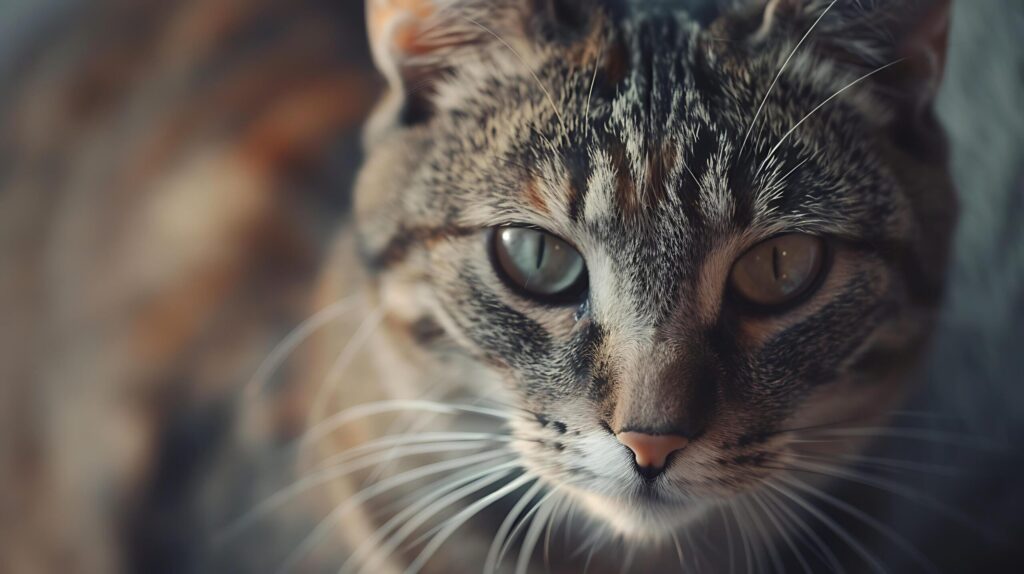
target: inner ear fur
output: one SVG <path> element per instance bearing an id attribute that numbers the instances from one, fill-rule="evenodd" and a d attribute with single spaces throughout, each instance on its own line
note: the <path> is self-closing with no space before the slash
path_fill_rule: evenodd
<path id="1" fill-rule="evenodd" d="M 521 54 L 527 51 L 530 44 L 568 41 L 587 26 L 594 11 L 591 3 L 584 0 L 367 0 L 367 29 L 374 59 L 378 68 L 388 81 L 399 121 L 407 126 L 428 120 L 433 112 L 431 101 L 439 82 L 456 70 L 463 58 L 486 58 L 491 51 L 513 49 Z"/>

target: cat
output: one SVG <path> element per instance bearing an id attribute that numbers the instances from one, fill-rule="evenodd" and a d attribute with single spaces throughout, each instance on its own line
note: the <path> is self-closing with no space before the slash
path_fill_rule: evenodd
<path id="1" fill-rule="evenodd" d="M 868 439 L 899 433 L 904 399 L 911 394 L 942 303 L 956 208 L 949 156 L 932 105 L 942 77 L 948 7 L 943 1 L 587 2 L 544 0 L 368 0 L 369 48 L 387 87 L 362 136 L 365 154 L 350 208 L 331 194 L 240 201 L 240 191 L 288 188 L 324 150 L 334 150 L 344 175 L 357 154 L 346 135 L 371 99 L 354 86 L 375 86 L 371 73 L 344 59 L 363 50 L 354 3 L 323 20 L 323 7 L 226 4 L 207 27 L 209 3 L 154 12 L 117 6 L 116 30 L 140 19 L 158 30 L 156 80 L 168 96 L 141 91 L 121 105 L 155 121 L 149 129 L 100 122 L 92 140 L 122 142 L 113 152 L 101 146 L 72 174 L 115 173 L 78 182 L 79 206 L 103 215 L 104 182 L 137 193 L 137 181 L 157 181 L 128 221 L 140 221 L 107 241 L 143 246 L 112 258 L 123 265 L 159 252 L 161 265 L 123 274 L 140 282 L 93 283 L 95 267 L 59 266 L 73 294 L 52 298 L 73 311 L 89 300 L 129 310 L 108 334 L 90 340 L 89 327 L 119 321 L 55 313 L 59 356 L 105 357 L 53 369 L 43 381 L 79 377 L 79 390 L 51 382 L 62 406 L 53 410 L 62 464 L 92 469 L 87 480 L 43 491 L 79 494 L 38 515 L 74 518 L 60 527 L 69 542 L 111 554 L 88 564 L 75 554 L 39 558 L 59 543 L 28 528 L 4 540 L 30 566 L 107 572 L 119 562 L 136 571 L 542 571 L 921 570 L 957 568 L 927 532 L 908 541 L 882 519 L 896 505 L 853 481 L 907 494 L 879 465 L 915 464 L 902 450 L 885 459 L 861 453 Z M 118 156 L 178 123 L 180 93 L 210 109 L 155 155 L 121 163 Z M 319 310 L 243 381 L 281 316 L 295 315 L 310 284 Z M 99 75 L 95 96 L 77 105 L 102 107 L 134 79 Z M 1014 563 L 1005 547 L 979 544 L 970 532 L 963 537 L 994 569 Z M 46 200 L 24 184 L 10 213 L 46 212 Z M 224 246 L 211 260 L 178 233 L 183 221 L 209 234 L 191 237 Z M 151 390 L 126 405 L 105 403 L 120 383 Z M 139 40 L 107 38 L 99 25 L 84 34 L 118 54 Z M 250 75 L 229 56 L 196 67 L 220 52 L 260 56 Z M 65 216 L 63 240 L 96 235 Z M 236 285 L 268 285 L 225 307 Z M 321 189 L 345 188 L 345 177 L 297 183 Z M 80 254 L 107 251 L 85 244 L 62 260 L 105 261 Z M 119 437 L 137 438 L 135 447 L 91 449 Z M 254 103 L 210 128 L 233 101 Z M 60 93 L 44 83 L 58 72 L 25 93 Z M 35 166 L 27 145 L 15 165 Z M 111 421 L 84 434 L 80 421 Z M 38 233 L 25 218 L 18 233 Z"/>
<path id="2" fill-rule="evenodd" d="M 456 544 L 442 544 L 465 519 L 519 490 L 536 514 L 517 557 L 517 571 L 525 571 L 547 521 L 574 507 L 589 527 L 642 552 L 644 568 L 660 568 L 676 533 L 725 507 L 738 513 L 737 526 L 761 530 L 769 519 L 755 511 L 781 501 L 802 506 L 819 491 L 800 474 L 835 474 L 831 463 L 856 450 L 855 429 L 876 427 L 906 392 L 907 373 L 923 349 L 941 297 L 955 202 L 940 128 L 930 110 L 942 70 L 948 6 L 776 2 L 721 12 L 702 24 L 683 11 L 649 10 L 640 5 L 611 7 L 515 2 L 370 2 L 367 15 L 373 55 L 390 88 L 364 133 L 367 156 L 355 188 L 353 240 L 368 276 L 349 289 L 355 261 L 328 262 L 327 303 L 361 291 L 370 307 L 368 353 L 384 355 L 379 367 L 345 374 L 326 365 L 316 370 L 329 389 L 313 403 L 313 433 L 333 461 L 387 430 L 366 422 L 355 435 L 332 436 L 334 414 L 369 400 L 412 399 L 442 384 L 443 397 L 490 397 L 509 432 L 466 445 L 486 449 L 454 460 L 470 475 L 439 482 L 411 479 L 452 462 L 394 462 L 395 489 L 369 499 L 363 476 L 336 486 L 338 506 L 305 541 L 314 545 L 325 528 L 336 528 L 354 550 L 345 565 L 375 571 L 451 571 L 455 563 L 497 569 L 505 531 L 523 507 L 467 529 Z M 456 513 L 422 546 L 402 552 L 420 523 L 440 511 Z M 402 517 L 404 526 L 386 521 L 395 499 L 439 501 Z M 349 390 L 346 380 L 382 380 L 378 392 Z M 556 570 L 583 569 L 583 558 L 554 560 Z M 284 561 L 289 568 L 301 561 L 304 543 Z M 587 538 L 569 532 L 574 547 Z"/>

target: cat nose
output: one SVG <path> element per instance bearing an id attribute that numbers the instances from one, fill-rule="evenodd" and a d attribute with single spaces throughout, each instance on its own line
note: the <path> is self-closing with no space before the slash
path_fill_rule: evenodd
<path id="1" fill-rule="evenodd" d="M 616 435 L 619 442 L 627 447 L 633 452 L 637 466 L 645 477 L 652 478 L 662 471 L 667 459 L 671 454 L 685 448 L 691 441 L 686 437 L 674 434 L 656 435 L 630 431 L 628 432 L 621 432 Z"/>

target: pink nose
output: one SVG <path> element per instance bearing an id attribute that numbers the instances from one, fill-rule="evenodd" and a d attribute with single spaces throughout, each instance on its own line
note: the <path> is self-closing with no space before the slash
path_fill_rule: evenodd
<path id="1" fill-rule="evenodd" d="M 623 432 L 616 435 L 619 442 L 628 447 L 634 454 L 637 465 L 641 468 L 652 468 L 659 469 L 663 468 L 669 455 L 686 447 L 690 442 L 688 438 L 678 435 L 653 435 L 636 432 Z"/>

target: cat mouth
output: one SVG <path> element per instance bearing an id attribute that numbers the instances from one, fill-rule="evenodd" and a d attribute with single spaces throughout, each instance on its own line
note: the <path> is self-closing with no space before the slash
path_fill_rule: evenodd
<path id="1" fill-rule="evenodd" d="M 619 496 L 609 497 L 592 491 L 579 493 L 582 501 L 592 516 L 600 520 L 624 537 L 649 539 L 659 533 L 666 533 L 679 526 L 698 518 L 709 505 L 695 498 L 680 499 L 654 484 L 643 484 L 631 489 Z"/>

